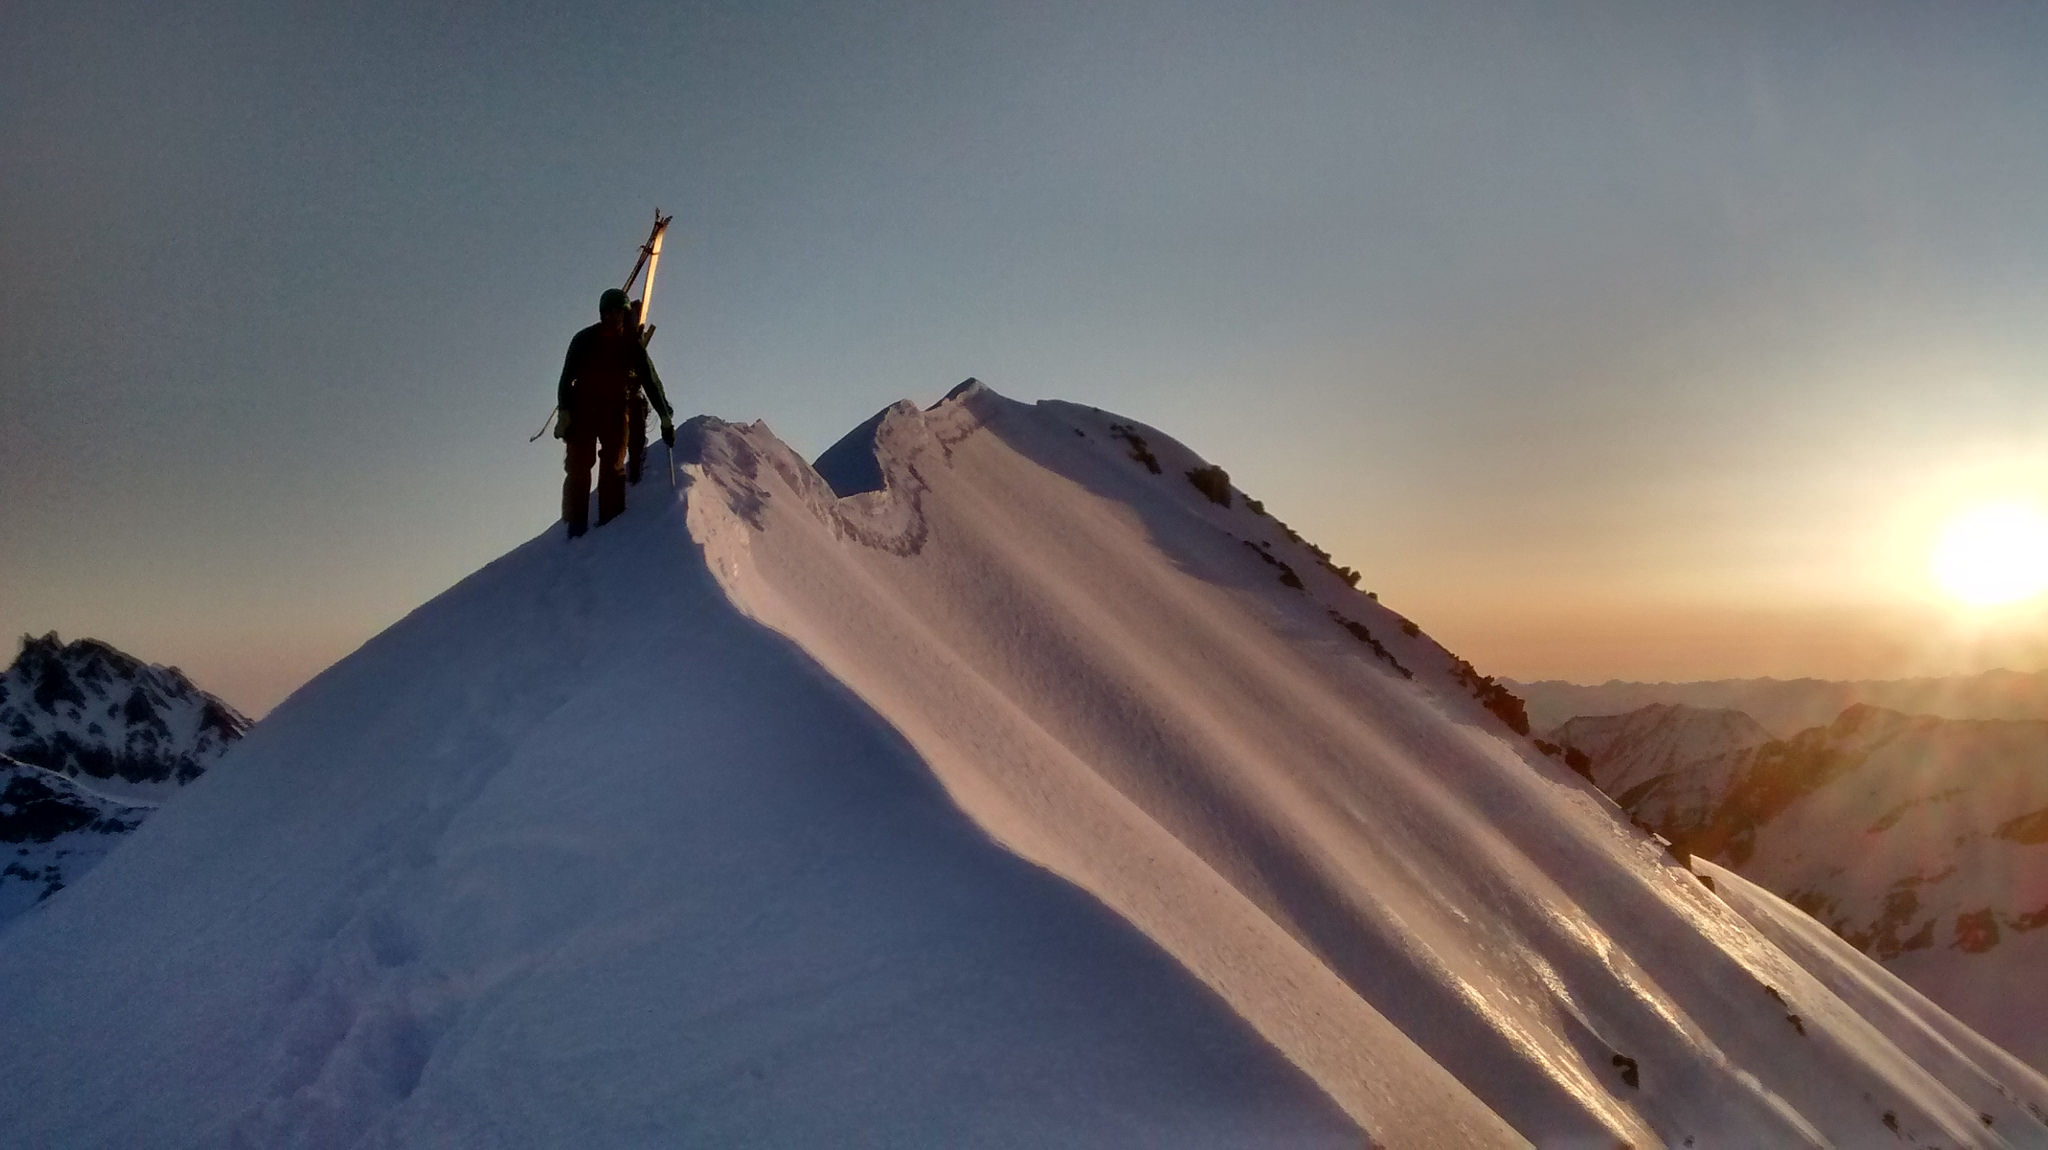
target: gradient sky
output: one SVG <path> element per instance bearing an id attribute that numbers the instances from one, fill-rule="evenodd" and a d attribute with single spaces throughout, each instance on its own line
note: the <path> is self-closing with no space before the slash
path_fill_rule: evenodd
<path id="1" fill-rule="evenodd" d="M 1519 677 L 1867 676 L 2048 666 L 2048 611 L 1961 614 L 1927 586 L 1924 553 L 1940 520 L 1976 499 L 2048 496 L 2048 16 L 2043 4 L 1108 3 L 720 5 L 23 3 L 0 9 L 0 630 L 98 636 L 192 675 L 252 712 L 555 517 L 559 446 L 525 441 L 546 415 L 565 342 L 627 268 L 655 205 L 677 214 L 655 301 L 655 356 L 680 410 L 767 423 L 808 454 L 898 397 L 928 402 L 969 374 L 1016 398 L 1064 397 L 1125 413 L 1175 433 L 1482 670 Z"/>

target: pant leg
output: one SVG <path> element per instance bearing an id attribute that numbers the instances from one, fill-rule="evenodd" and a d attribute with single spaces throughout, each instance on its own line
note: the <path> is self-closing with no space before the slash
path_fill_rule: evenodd
<path id="1" fill-rule="evenodd" d="M 647 400 L 636 391 L 631 401 L 631 422 L 626 441 L 627 453 L 626 477 L 628 483 L 637 485 L 641 480 L 646 446 L 649 406 Z"/>
<path id="2" fill-rule="evenodd" d="M 630 423 L 629 414 L 622 409 L 613 417 L 606 418 L 597 428 L 598 442 L 598 525 L 602 525 L 617 517 L 625 509 L 625 477 L 627 450 L 626 442 Z"/>
<path id="3" fill-rule="evenodd" d="M 565 476 L 562 497 L 562 515 L 571 537 L 581 535 L 587 529 L 592 466 L 597 460 L 597 439 L 594 429 L 586 430 L 579 427 L 566 438 Z"/>

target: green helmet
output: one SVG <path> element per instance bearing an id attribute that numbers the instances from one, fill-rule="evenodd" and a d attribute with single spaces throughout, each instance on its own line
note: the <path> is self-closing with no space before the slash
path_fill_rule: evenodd
<path id="1" fill-rule="evenodd" d="M 602 293 L 599 300 L 599 310 L 601 318 L 615 310 L 624 310 L 631 306 L 626 292 L 618 288 L 609 288 Z"/>

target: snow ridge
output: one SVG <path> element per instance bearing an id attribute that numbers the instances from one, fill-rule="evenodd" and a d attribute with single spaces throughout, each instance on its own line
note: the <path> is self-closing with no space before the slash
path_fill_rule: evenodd
<path id="1" fill-rule="evenodd" d="M 2048 1081 L 1841 954 L 1775 940 L 1525 737 L 1509 697 L 1239 493 L 1217 467 L 1151 427 L 1076 404 L 1018 404 L 971 383 L 928 410 L 895 404 L 816 470 L 763 427 L 696 418 L 678 430 L 686 487 L 570 544 L 552 528 L 413 613 L 287 700 L 217 769 L 90 875 L 0 938 L 0 1142 L 35 1145 L 721 1145 L 1202 1146 L 1853 1145 L 2048 1146 Z"/>
<path id="2" fill-rule="evenodd" d="M 1392 1143 L 1493 1144 L 1503 1119 L 1519 1137 L 1547 1143 L 1851 1144 L 1890 1134 L 1865 1097 L 1899 1099 L 1892 1112 L 1962 1143 L 1984 1139 L 1979 1113 L 2002 1114 L 2007 1136 L 2035 1145 L 2048 1135 L 2009 1095 L 2044 1085 L 2005 1059 L 2017 1088 L 1969 1066 L 1919 1067 L 1844 1011 L 1797 1033 L 1761 986 L 1825 1001 L 1812 976 L 1754 934 L 1596 794 L 1518 735 L 1515 708 L 1485 707 L 1491 685 L 1216 476 L 1214 466 L 1155 429 L 1074 404 L 1019 405 L 973 384 L 926 412 L 898 403 L 821 458 L 833 474 L 862 476 L 834 499 L 762 427 L 699 424 L 691 525 L 721 586 L 739 607 L 793 639 L 906 735 L 959 804 L 1003 843 L 1090 891 L 1199 975 L 1377 1137 Z"/>

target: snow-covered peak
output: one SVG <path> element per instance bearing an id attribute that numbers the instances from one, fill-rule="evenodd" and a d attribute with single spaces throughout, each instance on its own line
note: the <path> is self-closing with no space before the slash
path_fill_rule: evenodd
<path id="1" fill-rule="evenodd" d="M 1522 737 L 1514 700 L 1356 585 L 1358 577 L 1288 529 L 1215 466 L 1153 427 L 1078 404 L 1018 404 L 980 386 L 928 408 L 894 404 L 819 459 L 832 494 L 761 428 L 700 425 L 690 509 L 692 534 L 731 601 L 811 654 L 909 740 L 958 804 L 1005 844 L 1085 888 L 1191 968 L 1377 1135 L 1398 1143 L 1465 1123 L 1468 1144 L 1484 1144 L 1488 1113 L 1535 1141 L 1742 1144 L 1890 1137 L 1890 1122 L 1925 1133 L 1939 1125 L 1829 1094 L 1874 1068 L 1794 1071 L 1805 1037 L 1840 1026 L 1822 1047 L 1869 1052 L 1890 1047 L 1841 1013 L 1824 1025 L 1809 983 L 1788 992 L 1782 952 L 1739 960 L 1758 997 L 1726 997 L 1727 923 L 1696 903 L 1661 851 Z M 1638 1047 L 1659 1049 L 1657 1073 L 1714 1082 L 1688 1103 L 1636 1095 L 1648 1064 Z M 1760 1096 L 1719 1075 L 1777 1065 Z M 1378 1052 L 1376 1071 L 1355 1078 L 1358 1036 Z M 1973 1112 L 1945 1130 L 1957 1142 L 1982 1136 Z M 1388 1106 L 1381 1091 L 1435 1100 L 1425 1107 Z M 1981 1057 L 2030 1082 L 2027 1072 L 1983 1045 Z M 2021 1112 L 2020 1142 L 2048 1135 Z M 1588 977 L 1588 944 L 1607 974 Z M 1300 1019 L 1344 1019 L 1331 1033 Z M 1807 1013 L 1791 1026 L 1782 997 Z"/>
<path id="2" fill-rule="evenodd" d="M 248 728 L 250 722 L 222 701 L 196 687 L 176 668 L 146 664 L 98 640 L 81 639 L 65 644 L 53 633 L 39 638 L 24 636 L 19 656 L 0 678 L 0 752 L 26 763 L 79 779 L 117 796 L 153 800 L 196 778 Z"/>
<path id="3" fill-rule="evenodd" d="M 1319 638 L 1341 636 L 1371 652 L 1386 673 L 1421 682 L 1449 697 L 1471 701 L 1520 735 L 1530 732 L 1522 703 L 1502 685 L 1423 634 L 1413 622 L 1379 603 L 1375 593 L 1360 588 L 1361 575 L 1306 539 L 1232 484 L 1226 471 L 1154 427 L 1095 408 L 1061 401 L 1026 404 L 1008 399 L 978 379 L 969 378 L 926 409 L 904 400 L 886 407 L 819 456 L 814 469 L 831 490 L 827 498 L 806 501 L 840 529 L 874 542 L 873 529 L 885 520 L 903 533 L 890 546 L 901 547 L 926 529 L 920 506 L 928 474 L 950 465 L 954 445 L 988 429 L 1035 464 L 1078 477 L 1105 472 L 1117 482 L 1088 484 L 1091 490 L 1114 499 L 1129 495 L 1121 486 L 1135 479 L 1143 494 L 1131 505 L 1146 516 L 1146 527 L 1175 534 L 1193 528 L 1213 542 L 1227 542 L 1230 561 L 1215 574 L 1262 590 L 1274 583 L 1326 619 L 1312 629 Z M 749 429 L 749 456 L 782 456 L 779 469 L 798 489 L 816 493 L 795 455 L 759 441 L 770 434 L 758 423 Z M 748 491 L 753 480 L 713 466 L 708 471 L 714 482 Z M 713 437 L 733 434 L 732 428 L 705 429 Z"/>
<path id="4" fill-rule="evenodd" d="M 1683 775 L 1683 787 L 1716 801 L 1726 791 L 1728 780 L 1714 772 L 1713 766 L 1772 740 L 1772 734 L 1741 711 L 1692 707 L 1679 704 L 1652 704 L 1623 715 L 1575 717 L 1553 730 L 1549 739 L 1587 754 L 1592 762 L 1590 777 L 1603 791 L 1614 796 L 1630 795 L 1636 788 L 1668 776 L 1667 789 L 1676 790 Z"/>
<path id="5" fill-rule="evenodd" d="M 1943 1145 L 2048 1145 L 2048 1082 L 1959 1025 L 1936 1041 L 1878 972 L 1854 999 L 1829 983 L 1841 956 L 1788 951 L 1528 740 L 1514 699 L 1355 585 L 1358 576 L 1300 539 L 1208 462 L 1153 428 L 1072 403 L 1019 404 L 972 385 L 927 410 L 897 404 L 815 469 L 761 426 L 693 419 L 678 437 L 686 484 L 572 543 L 549 530 L 416 611 L 297 693 L 240 744 L 239 762 L 158 815 L 126 849 L 0 941 L 0 1141 L 53 1145 L 218 1144 L 1191 1146 L 1864 1145 L 1901 1135 Z"/>
<path id="6" fill-rule="evenodd" d="M 249 722 L 220 700 L 198 689 L 176 669 L 146 664 L 103 642 L 86 638 L 65 644 L 54 634 L 24 638 L 19 656 L 0 678 L 0 927 L 77 881 L 137 828 L 157 805 L 202 775 L 247 729 Z"/>
<path id="7" fill-rule="evenodd" d="M 0 754 L 0 928 L 84 875 L 151 813 L 152 807 L 114 800 L 87 788 L 68 777 Z"/>

